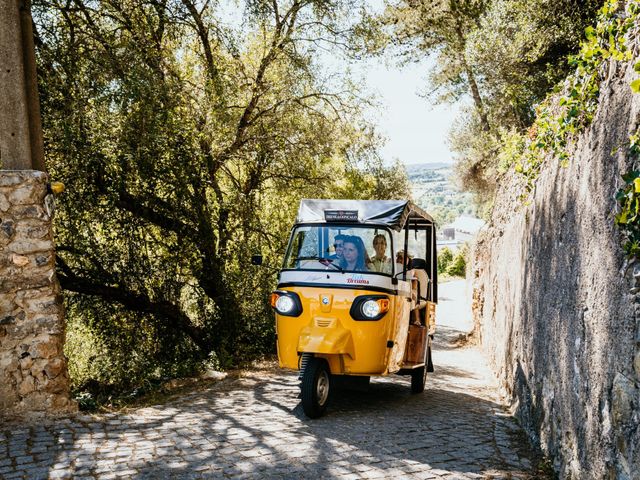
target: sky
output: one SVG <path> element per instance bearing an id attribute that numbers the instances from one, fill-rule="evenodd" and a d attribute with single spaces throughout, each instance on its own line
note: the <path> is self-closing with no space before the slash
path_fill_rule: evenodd
<path id="1" fill-rule="evenodd" d="M 386 138 L 386 143 L 380 152 L 386 164 L 391 164 L 397 159 L 406 165 L 422 163 L 446 162 L 451 164 L 453 160 L 447 141 L 458 108 L 450 105 L 434 105 L 428 100 L 419 95 L 427 86 L 427 73 L 429 69 L 429 60 L 400 67 L 382 57 L 377 57 L 355 62 L 349 61 L 338 52 L 326 52 L 318 51 L 318 59 L 330 68 L 349 69 L 359 78 L 364 80 L 364 92 L 376 94 L 380 110 L 371 112 L 368 116 L 377 127 L 379 133 Z M 218 12 L 227 23 L 235 28 L 242 29 L 242 12 L 238 0 L 226 0 L 219 3 L 216 8 Z M 368 0 L 369 12 L 381 12 L 384 8 L 384 0 Z"/>
<path id="2" fill-rule="evenodd" d="M 452 162 L 453 158 L 447 142 L 449 132 L 455 119 L 457 107 L 449 105 L 434 105 L 431 101 L 420 96 L 420 92 L 424 91 L 427 85 L 426 79 L 429 66 L 427 61 L 402 67 L 386 66 L 382 59 L 376 59 L 355 66 L 365 80 L 369 90 L 377 95 L 382 111 L 373 117 L 378 126 L 380 133 L 387 137 L 387 143 L 381 152 L 386 163 L 390 163 L 397 158 L 404 164 L 410 164 L 440 162 Z"/>

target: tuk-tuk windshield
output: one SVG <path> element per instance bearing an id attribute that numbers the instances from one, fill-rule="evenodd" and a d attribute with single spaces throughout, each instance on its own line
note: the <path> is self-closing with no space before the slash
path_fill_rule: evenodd
<path id="1" fill-rule="evenodd" d="M 352 226 L 323 224 L 316 226 L 300 226 L 295 228 L 291 240 L 284 263 L 284 269 L 306 270 L 329 269 L 351 272 L 356 271 L 392 275 L 394 270 L 392 246 L 392 242 L 388 230 L 380 227 Z"/>

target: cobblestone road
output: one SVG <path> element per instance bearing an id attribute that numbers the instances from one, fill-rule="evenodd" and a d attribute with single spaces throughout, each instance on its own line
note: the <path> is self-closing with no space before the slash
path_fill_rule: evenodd
<path id="1" fill-rule="evenodd" d="M 541 478 L 533 469 L 535 463 L 522 432 L 497 400 L 495 383 L 477 349 L 470 347 L 456 347 L 454 341 L 462 327 L 454 321 L 447 324 L 447 312 L 455 312 L 454 304 L 444 296 L 439 307 L 445 315 L 434 354 L 436 372 L 429 377 L 425 394 L 411 395 L 408 377 L 390 377 L 373 380 L 367 391 L 347 390 L 338 392 L 326 416 L 314 421 L 305 418 L 299 405 L 296 373 L 255 372 L 243 377 L 224 380 L 204 390 L 193 392 L 161 405 L 139 409 L 127 414 L 81 416 L 28 426 L 11 423 L 0 426 L 0 478 L 102 478 L 383 478 L 452 479 L 483 478 Z"/>

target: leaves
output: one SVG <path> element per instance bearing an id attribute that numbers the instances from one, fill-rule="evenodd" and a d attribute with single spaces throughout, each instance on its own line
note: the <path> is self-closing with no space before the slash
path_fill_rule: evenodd
<path id="1" fill-rule="evenodd" d="M 551 2 L 535 0 L 456 1 L 444 0 L 421 2 L 402 0 L 391 3 L 379 19 L 379 28 L 388 41 L 380 43 L 401 62 L 417 61 L 427 56 L 431 57 L 427 91 L 429 97 L 438 102 L 456 102 L 462 98 L 470 99 L 471 107 L 463 108 L 455 129 L 451 133 L 451 141 L 464 187 L 478 193 L 478 197 L 489 201 L 498 181 L 498 175 L 506 163 L 514 164 L 512 152 L 500 153 L 503 143 L 502 132 L 514 130 L 522 134 L 532 125 L 536 116 L 534 106 L 540 104 L 549 92 L 575 68 L 567 63 L 567 55 L 576 53 L 584 36 L 594 40 L 601 34 L 589 24 L 602 2 L 595 0 L 580 2 Z M 568 108 L 557 126 L 553 121 L 552 131 L 539 133 L 536 143 L 554 152 L 562 149 L 556 142 L 560 130 L 574 133 L 591 118 L 592 110 L 583 111 L 580 107 L 581 98 L 598 93 L 597 80 L 586 85 L 587 93 L 580 92 L 581 85 L 570 85 L 574 89 L 569 97 L 560 101 Z M 607 51 L 594 45 L 571 61 L 578 68 L 586 68 L 581 63 L 599 60 Z M 529 160 L 524 158 L 519 164 L 528 176 L 536 167 L 528 168 Z"/>
<path id="2" fill-rule="evenodd" d="M 340 20 L 353 2 L 254 2 L 247 27 L 238 31 L 225 27 L 215 1 L 196 6 L 189 0 L 171 4 L 154 0 L 102 0 L 90 3 L 75 0 L 72 12 L 61 4 L 39 3 L 34 6 L 39 48 L 43 114 L 48 164 L 53 176 L 68 186 L 58 214 L 59 276 L 68 296 L 70 331 L 77 335 L 71 363 L 80 366 L 90 353 L 82 345 L 96 345 L 102 354 L 95 368 L 77 368 L 76 386 L 93 381 L 127 388 L 137 381 L 193 371 L 211 361 L 224 368 L 272 351 L 275 333 L 271 313 L 264 299 L 275 284 L 274 269 L 279 264 L 300 197 L 401 197 L 407 195 L 406 178 L 402 169 L 383 167 L 377 151 L 381 141 L 361 113 L 364 100 L 349 78 L 341 72 L 320 69 L 316 47 L 308 38 L 339 44 L 347 41 Z M 261 252 L 271 268 L 257 269 L 247 264 L 252 253 Z"/>
<path id="3" fill-rule="evenodd" d="M 638 19 L 635 7 L 639 0 L 634 0 L 626 4 L 626 15 L 623 20 L 618 19 L 616 2 L 609 1 L 600 9 L 596 25 L 585 28 L 586 40 L 582 43 L 579 54 L 570 57 L 570 64 L 577 69 L 564 80 L 562 91 L 546 99 L 538 109 L 534 124 L 536 137 L 527 139 L 527 161 L 523 168 L 516 170 L 527 178 L 528 189 L 531 190 L 540 171 L 549 154 L 557 158 L 561 164 L 566 164 L 568 157 L 567 147 L 570 138 L 578 134 L 591 123 L 598 104 L 601 65 L 610 58 L 620 61 L 629 59 L 629 52 L 625 43 L 625 35 Z M 633 81 L 630 87 L 635 91 L 640 88 L 640 81 Z M 636 149 L 632 138 L 631 150 Z"/>

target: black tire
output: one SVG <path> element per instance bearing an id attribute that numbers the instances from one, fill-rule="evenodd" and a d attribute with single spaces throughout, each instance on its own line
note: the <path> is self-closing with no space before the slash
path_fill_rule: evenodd
<path id="1" fill-rule="evenodd" d="M 331 391 L 331 374 L 327 362 L 323 359 L 312 357 L 308 362 L 302 376 L 301 393 L 303 411 L 308 418 L 317 418 L 323 415 L 329 402 Z"/>
<path id="2" fill-rule="evenodd" d="M 429 368 L 427 368 L 427 362 L 430 362 L 430 358 L 431 342 L 429 337 L 427 335 L 427 347 L 425 350 L 425 365 L 421 367 L 411 370 L 411 392 L 415 394 L 423 392 L 425 387 L 427 375 Z"/>
<path id="3" fill-rule="evenodd" d="M 415 394 L 423 392 L 425 386 L 427 374 L 426 367 L 422 366 L 411 371 L 411 392 Z"/>

